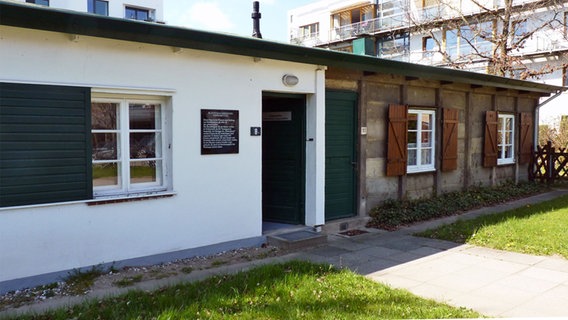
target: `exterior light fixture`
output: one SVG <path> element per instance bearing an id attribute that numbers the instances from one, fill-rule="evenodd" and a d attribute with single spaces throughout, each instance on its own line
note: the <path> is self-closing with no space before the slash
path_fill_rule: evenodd
<path id="1" fill-rule="evenodd" d="M 283 84 L 290 87 L 293 86 L 297 85 L 299 83 L 299 79 L 297 76 L 289 74 L 285 74 L 282 79 Z"/>

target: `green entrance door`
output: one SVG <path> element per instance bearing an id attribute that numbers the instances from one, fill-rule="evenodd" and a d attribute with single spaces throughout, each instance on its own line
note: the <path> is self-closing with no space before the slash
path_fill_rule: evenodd
<path id="1" fill-rule="evenodd" d="M 305 224 L 305 120 L 306 104 L 304 96 L 263 96 L 262 157 L 262 190 L 263 220 L 275 222 L 295 224 Z"/>
<path id="2" fill-rule="evenodd" d="M 325 215 L 326 221 L 343 218 L 356 216 L 356 171 L 357 165 L 356 148 L 357 126 L 357 94 L 353 92 L 333 91 L 326 91 L 326 137 L 325 202 Z"/>

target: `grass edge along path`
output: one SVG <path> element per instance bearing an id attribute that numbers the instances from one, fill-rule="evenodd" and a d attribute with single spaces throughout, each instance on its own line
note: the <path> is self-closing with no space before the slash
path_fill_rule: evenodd
<path id="1" fill-rule="evenodd" d="M 479 217 L 469 220 L 459 220 L 454 223 L 415 234 L 418 236 L 474 245 L 496 249 L 543 256 L 561 256 L 568 260 L 568 194 L 555 199 L 532 205 L 528 205 L 504 212 Z"/>
<path id="2" fill-rule="evenodd" d="M 152 292 L 133 291 L 121 296 L 88 302 L 72 307 L 61 309 L 38 315 L 25 315 L 8 319 L 133 319 L 332 319 L 424 318 L 473 318 L 480 317 L 479 313 L 463 308 L 457 308 L 415 296 L 407 291 L 388 287 L 345 269 L 339 270 L 327 265 L 298 261 L 291 261 L 286 263 L 267 265 L 233 275 L 214 276 L 203 281 L 166 287 Z"/>

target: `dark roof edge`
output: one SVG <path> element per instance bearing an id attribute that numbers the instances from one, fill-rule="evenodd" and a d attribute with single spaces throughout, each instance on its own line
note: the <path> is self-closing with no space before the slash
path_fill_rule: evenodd
<path id="1" fill-rule="evenodd" d="M 437 80 L 543 93 L 548 94 L 568 89 L 563 87 L 484 74 L 415 64 L 314 48 L 310 48 L 259 39 L 196 30 L 166 25 L 108 17 L 92 14 L 4 1 L 0 0 L 0 25 L 17 27 L 105 38 L 192 49 L 247 56 L 327 66 Z"/>

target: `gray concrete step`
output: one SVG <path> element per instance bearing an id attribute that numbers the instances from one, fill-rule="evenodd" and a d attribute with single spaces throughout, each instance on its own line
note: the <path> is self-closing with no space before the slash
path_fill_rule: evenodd
<path id="1" fill-rule="evenodd" d="M 267 240 L 269 245 L 276 246 L 285 249 L 296 250 L 296 249 L 312 247 L 320 245 L 327 243 L 327 235 L 309 230 L 300 230 L 296 231 L 288 232 L 277 234 L 267 236 Z"/>

